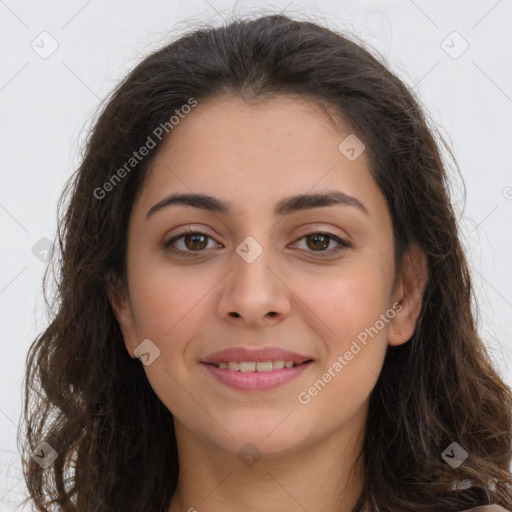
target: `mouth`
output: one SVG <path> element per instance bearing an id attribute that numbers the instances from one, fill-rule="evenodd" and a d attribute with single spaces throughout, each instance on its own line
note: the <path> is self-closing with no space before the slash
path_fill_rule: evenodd
<path id="1" fill-rule="evenodd" d="M 211 354 L 201 361 L 201 365 L 215 378 L 214 382 L 220 383 L 232 389 L 239 391 L 257 391 L 270 390 L 282 385 L 296 378 L 314 364 L 314 359 L 309 356 L 303 355 L 277 347 L 268 346 L 258 348 L 235 346 Z"/>
<path id="2" fill-rule="evenodd" d="M 276 369 L 280 369 L 300 364 L 313 359 L 312 357 L 300 354 L 278 347 L 269 346 L 257 348 L 238 346 L 224 349 L 211 354 L 204 358 L 201 362 L 209 364 L 213 364 L 237 371 L 236 365 L 238 365 L 238 370 L 245 371 L 257 371 L 258 366 L 261 371 L 270 371 Z M 257 368 L 252 368 L 254 362 Z"/>
<path id="3" fill-rule="evenodd" d="M 295 362 L 291 360 L 278 360 L 258 361 L 220 361 L 217 363 L 205 363 L 220 369 L 224 369 L 236 372 L 246 373 L 257 372 L 263 373 L 266 372 L 271 372 L 300 366 L 312 362 L 312 358 L 302 362 Z"/>
<path id="4" fill-rule="evenodd" d="M 206 363 L 204 362 L 200 365 L 207 370 L 209 375 L 214 377 L 213 382 L 239 392 L 262 392 L 272 390 L 284 385 L 297 378 L 314 365 L 314 359 L 308 359 L 302 362 L 294 362 L 290 360 L 246 361 L 220 361 L 216 363 Z"/>

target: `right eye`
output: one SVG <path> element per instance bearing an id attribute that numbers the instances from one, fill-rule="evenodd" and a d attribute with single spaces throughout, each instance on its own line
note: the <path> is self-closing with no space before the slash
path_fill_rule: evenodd
<path id="1" fill-rule="evenodd" d="M 202 252 L 208 246 L 208 239 L 214 239 L 205 233 L 192 229 L 187 229 L 187 230 L 177 235 L 168 241 L 164 242 L 163 247 L 173 252 L 178 252 L 187 256 Z M 182 248 L 175 247 L 175 245 L 178 241 L 182 242 Z"/>

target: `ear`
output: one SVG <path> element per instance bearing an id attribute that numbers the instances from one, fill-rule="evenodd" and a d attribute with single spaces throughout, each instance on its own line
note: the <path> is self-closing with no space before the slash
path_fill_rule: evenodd
<path id="1" fill-rule="evenodd" d="M 138 344 L 137 341 L 135 324 L 131 304 L 129 298 L 127 287 L 118 280 L 111 281 L 107 287 L 107 293 L 109 301 L 120 327 L 123 337 L 125 346 L 131 357 L 136 358 L 134 350 Z"/>
<path id="2" fill-rule="evenodd" d="M 407 249 L 403 259 L 398 280 L 393 293 L 393 304 L 398 303 L 402 308 L 396 308 L 395 316 L 389 321 L 388 340 L 388 344 L 394 346 L 400 345 L 408 341 L 412 336 L 416 327 L 416 322 L 422 307 L 423 295 L 428 279 L 428 261 L 424 252 L 414 243 Z"/>

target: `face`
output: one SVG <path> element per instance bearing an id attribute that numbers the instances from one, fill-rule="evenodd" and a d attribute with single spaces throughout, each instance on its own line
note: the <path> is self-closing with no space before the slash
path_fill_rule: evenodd
<path id="1" fill-rule="evenodd" d="M 366 415 L 369 395 L 379 376 L 387 347 L 407 341 L 413 331 L 419 304 L 411 304 L 408 274 L 404 271 L 394 289 L 393 229 L 386 201 L 371 175 L 365 153 L 354 159 L 351 150 L 342 152 L 338 147 L 351 132 L 335 129 L 312 104 L 293 98 L 272 99 L 255 106 L 229 96 L 201 103 L 177 125 L 159 153 L 132 210 L 128 232 L 127 259 L 128 293 L 111 296 L 130 356 L 144 352 L 144 369 L 152 388 L 173 415 L 177 429 L 221 449 L 236 452 L 249 441 L 264 453 L 278 453 L 312 446 L 336 432 L 361 432 Z M 215 197 L 214 201 L 170 201 L 172 194 L 202 194 Z M 219 351 L 241 348 L 248 352 L 215 357 Z M 292 197 L 319 194 L 318 200 L 287 201 Z M 298 365 L 281 368 L 286 359 Z"/>

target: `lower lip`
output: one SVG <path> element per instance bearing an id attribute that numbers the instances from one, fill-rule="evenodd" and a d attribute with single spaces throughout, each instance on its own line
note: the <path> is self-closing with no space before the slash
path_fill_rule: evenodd
<path id="1" fill-rule="evenodd" d="M 251 391 L 268 390 L 276 388 L 296 378 L 304 372 L 313 362 L 308 362 L 297 366 L 264 372 L 243 372 L 230 370 L 229 368 L 219 368 L 211 364 L 202 363 L 221 383 L 236 390 Z"/>

